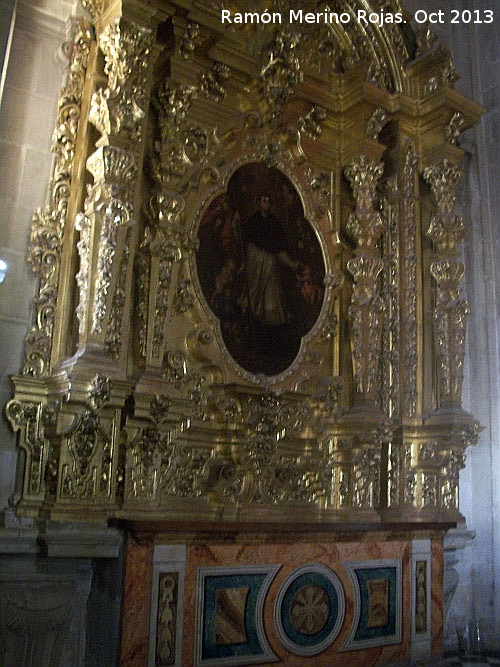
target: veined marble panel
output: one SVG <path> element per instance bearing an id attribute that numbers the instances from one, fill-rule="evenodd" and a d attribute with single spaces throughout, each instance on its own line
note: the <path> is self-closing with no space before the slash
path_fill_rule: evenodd
<path id="1" fill-rule="evenodd" d="M 264 630 L 263 619 L 264 602 L 271 582 L 280 568 L 280 565 L 267 565 L 241 566 L 227 567 L 202 567 L 198 568 L 197 587 L 195 650 L 195 666 L 205 667 L 225 665 L 231 666 L 250 664 L 261 664 L 279 660 L 270 647 Z"/>
<path id="2" fill-rule="evenodd" d="M 431 655 L 442 655 L 443 651 L 444 621 L 443 583 L 444 579 L 444 564 L 442 540 L 438 539 L 431 539 L 431 631 L 432 635 L 431 650 Z"/>
<path id="3" fill-rule="evenodd" d="M 263 611 L 263 627 L 272 651 L 288 667 L 303 667 L 307 664 L 318 665 L 360 667 L 402 663 L 409 659 L 410 557 L 410 541 L 402 539 L 390 541 L 333 542 L 286 544 L 215 544 L 193 545 L 187 547 L 183 641 L 183 666 L 195 665 L 195 616 L 198 569 L 214 567 L 227 568 L 237 566 L 245 568 L 257 565 L 282 564 L 269 587 Z M 279 594 L 299 568 L 311 563 L 321 564 L 337 577 L 345 597 L 345 607 L 344 620 L 336 637 L 316 655 L 298 655 L 283 643 L 275 623 L 275 606 Z M 346 569 L 342 565 L 343 561 L 375 562 L 380 565 L 389 560 L 397 560 L 401 564 L 402 578 L 400 585 L 402 606 L 408 620 L 401 625 L 400 643 L 373 646 L 362 648 L 354 647 L 348 651 L 340 651 L 347 639 L 354 620 L 355 608 L 355 597 L 353 585 Z M 244 588 L 248 583 L 239 580 L 237 587 Z M 319 616 L 315 622 L 320 623 Z"/>
<path id="4" fill-rule="evenodd" d="M 400 559 L 347 562 L 341 563 L 348 571 L 354 591 L 354 616 L 351 630 L 342 650 L 348 650 L 400 643 L 402 638 L 402 564 Z"/>
<path id="5" fill-rule="evenodd" d="M 122 607 L 122 634 L 120 667 L 131 667 L 148 664 L 148 646 L 152 574 L 152 568 L 153 546 L 138 545 L 130 537 L 126 543 L 125 556 L 125 572 Z"/>

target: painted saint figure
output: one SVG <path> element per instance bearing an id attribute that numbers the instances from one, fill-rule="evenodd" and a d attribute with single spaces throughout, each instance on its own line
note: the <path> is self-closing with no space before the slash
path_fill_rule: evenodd
<path id="1" fill-rule="evenodd" d="M 296 357 L 303 338 L 316 322 L 323 303 L 323 282 L 325 271 L 320 245 L 312 228 L 305 218 L 300 198 L 290 182 L 280 171 L 260 163 L 248 163 L 236 170 L 228 182 L 226 192 L 216 195 L 203 214 L 198 229 L 197 269 L 200 286 L 211 311 L 218 319 L 221 335 L 228 352 L 239 365 L 252 373 L 277 374 L 288 368 Z"/>
<path id="2" fill-rule="evenodd" d="M 283 325 L 289 320 L 286 303 L 283 297 L 279 263 L 297 272 L 299 262 L 291 258 L 288 252 L 287 238 L 279 222 L 271 212 L 271 204 L 268 195 L 262 194 L 258 201 L 258 211 L 248 219 L 242 227 L 242 235 L 246 246 L 245 261 L 245 266 L 247 289 L 242 295 L 241 304 L 243 308 L 248 307 L 252 315 L 264 325 L 271 326 L 278 326 Z"/>

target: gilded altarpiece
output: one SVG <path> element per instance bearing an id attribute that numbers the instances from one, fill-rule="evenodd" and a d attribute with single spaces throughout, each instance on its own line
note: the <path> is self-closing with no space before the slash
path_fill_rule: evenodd
<path id="1" fill-rule="evenodd" d="M 30 260 L 41 281 L 22 374 L 13 378 L 16 393 L 6 412 L 19 437 L 24 473 L 18 513 L 63 519 L 326 523 L 453 522 L 458 521 L 458 479 L 466 448 L 476 440 L 479 424 L 460 407 L 468 306 L 461 285 L 464 269 L 459 248 L 466 226 L 453 210 L 461 169 L 457 135 L 476 121 L 481 109 L 454 90 L 456 75 L 448 51 L 436 46 L 427 28 L 414 31 L 399 1 L 371 2 L 373 11 L 402 12 L 407 24 L 363 25 L 355 17 L 367 0 L 333 0 L 328 9 L 352 17 L 347 23 L 222 23 L 220 2 L 83 0 L 84 15 L 75 34 L 71 66 L 61 95 L 54 138 L 55 168 L 50 206 L 34 214 Z M 288 5 L 277 0 L 268 8 L 287 15 Z M 304 3 L 323 13 L 324 3 Z"/>

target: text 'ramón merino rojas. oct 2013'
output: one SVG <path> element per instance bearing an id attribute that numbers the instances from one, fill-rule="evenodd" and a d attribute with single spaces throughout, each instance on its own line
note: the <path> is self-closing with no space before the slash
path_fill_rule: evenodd
<path id="1" fill-rule="evenodd" d="M 363 25 L 376 24 L 381 27 L 386 24 L 397 24 L 405 22 L 402 12 L 392 13 L 381 10 L 377 12 L 368 12 L 364 10 L 357 10 L 355 14 L 347 12 L 333 12 L 327 9 L 320 12 L 307 12 L 301 9 L 290 9 L 288 13 L 276 12 L 232 12 L 223 8 L 221 12 L 221 20 L 223 24 L 278 24 L 287 23 L 324 24 L 347 24 L 354 20 Z"/>

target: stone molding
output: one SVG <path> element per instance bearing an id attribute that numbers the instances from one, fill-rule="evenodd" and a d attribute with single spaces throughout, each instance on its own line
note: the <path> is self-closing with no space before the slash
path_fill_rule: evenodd
<path id="1" fill-rule="evenodd" d="M 16 517 L 12 509 L 8 509 L 3 512 L 3 526 L 0 525 L 0 554 L 36 554 L 56 558 L 118 558 L 122 542 L 122 535 L 118 529 L 108 527 L 104 523 L 70 522 L 61 523 L 53 521 L 35 520 Z"/>

